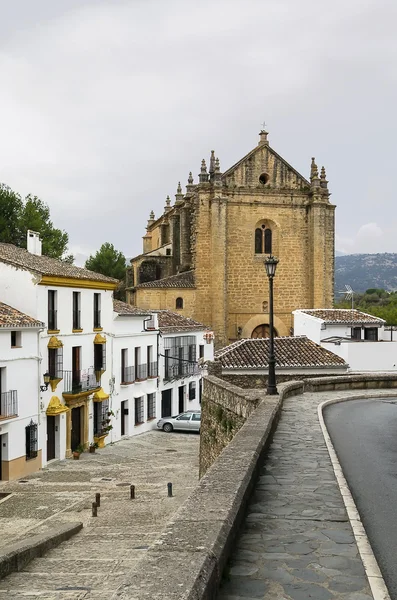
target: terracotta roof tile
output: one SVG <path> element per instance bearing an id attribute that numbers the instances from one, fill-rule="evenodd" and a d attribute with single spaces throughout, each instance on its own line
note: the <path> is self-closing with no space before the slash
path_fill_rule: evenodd
<path id="1" fill-rule="evenodd" d="M 142 316 L 147 316 L 151 314 L 151 312 L 147 310 L 145 311 L 144 309 L 136 307 L 122 301 L 114 299 L 113 302 L 113 311 L 117 313 L 120 316 L 127 316 L 131 315 Z"/>
<path id="2" fill-rule="evenodd" d="M 159 329 L 161 333 L 173 333 L 202 330 L 206 330 L 209 328 L 201 323 L 177 313 L 167 310 L 153 310 L 149 312 L 159 315 L 158 316 Z"/>
<path id="3" fill-rule="evenodd" d="M 276 367 L 281 368 L 343 367 L 347 365 L 344 360 L 335 354 L 314 343 L 305 336 L 297 336 L 293 337 L 280 337 L 274 339 L 275 349 Z M 270 341 L 267 337 L 263 339 L 241 339 L 215 353 L 215 359 L 221 363 L 223 368 L 263 369 L 268 367 L 269 349 Z"/>
<path id="4" fill-rule="evenodd" d="M 14 328 L 24 327 L 37 328 L 44 327 L 44 323 L 41 322 L 29 316 L 6 304 L 0 302 L 0 327 L 5 328 L 16 327 Z"/>
<path id="5" fill-rule="evenodd" d="M 42 275 L 82 279 L 112 283 L 118 283 L 118 280 L 106 276 L 89 270 L 66 263 L 60 260 L 41 255 L 36 255 L 29 252 L 25 249 L 10 244 L 0 243 L 0 262 L 4 262 Z"/>
<path id="6" fill-rule="evenodd" d="M 151 281 L 139 284 L 135 287 L 140 288 L 195 288 L 195 284 L 194 269 L 189 271 L 183 272 L 176 275 L 173 275 L 159 280 Z"/>
<path id="7" fill-rule="evenodd" d="M 384 320 L 374 316 L 355 309 L 302 309 L 301 312 L 320 319 L 329 324 L 372 324 L 380 326 L 385 322 Z"/>

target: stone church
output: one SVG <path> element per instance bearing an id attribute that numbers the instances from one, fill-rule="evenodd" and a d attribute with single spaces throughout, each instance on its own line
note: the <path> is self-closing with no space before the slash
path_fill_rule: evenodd
<path id="1" fill-rule="evenodd" d="M 292 311 L 298 308 L 332 308 L 334 277 L 334 207 L 329 200 L 330 195 L 324 166 L 320 173 L 313 157 L 309 180 L 299 173 L 269 145 L 268 132 L 261 130 L 258 145 L 228 170 L 222 174 L 219 161 L 212 150 L 208 167 L 203 159 L 197 184 L 190 173 L 184 194 L 179 183 L 173 206 L 168 196 L 162 215 L 157 218 L 151 213 L 143 240 L 143 254 L 132 259 L 127 278 L 127 299 L 132 305 L 154 309 L 167 308 L 206 324 L 214 330 L 217 348 L 241 337 L 266 337 L 268 333 L 268 281 L 263 261 L 271 254 L 279 259 L 274 285 L 274 324 L 278 336 L 291 335 Z"/>

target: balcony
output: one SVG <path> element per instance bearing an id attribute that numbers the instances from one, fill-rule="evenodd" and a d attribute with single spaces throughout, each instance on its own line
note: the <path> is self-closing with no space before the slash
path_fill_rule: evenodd
<path id="1" fill-rule="evenodd" d="M 49 309 L 48 312 L 48 330 L 51 331 L 58 331 L 57 326 L 57 310 L 53 309 Z"/>
<path id="2" fill-rule="evenodd" d="M 148 364 L 148 378 L 156 378 L 158 375 L 158 363 L 156 362 L 151 362 L 149 363 Z"/>
<path id="3" fill-rule="evenodd" d="M 100 383 L 95 372 L 92 368 L 84 371 L 80 370 L 74 371 L 63 371 L 64 388 L 63 395 L 87 395 L 100 388 Z"/>
<path id="4" fill-rule="evenodd" d="M 135 380 L 135 370 L 134 366 L 129 366 L 127 367 L 122 367 L 121 372 L 121 384 L 124 385 L 133 383 Z"/>
<path id="5" fill-rule="evenodd" d="M 148 375 L 147 373 L 148 373 L 147 365 L 146 363 L 144 364 L 140 364 L 136 366 L 136 376 L 135 380 L 137 381 L 141 381 L 147 379 Z"/>
<path id="6" fill-rule="evenodd" d="M 73 310 L 73 330 L 80 330 L 81 328 L 81 311 L 79 310 Z"/>
<path id="7" fill-rule="evenodd" d="M 0 398 L 0 420 L 2 420 L 18 416 L 18 397 L 17 390 L 13 390 L 1 393 Z"/>

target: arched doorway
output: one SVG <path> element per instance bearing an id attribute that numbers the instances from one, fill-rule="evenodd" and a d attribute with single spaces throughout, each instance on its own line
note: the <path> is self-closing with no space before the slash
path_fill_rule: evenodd
<path id="1" fill-rule="evenodd" d="M 268 324 L 262 324 L 255 327 L 255 328 L 252 332 L 251 337 L 252 339 L 261 338 L 269 338 L 270 336 L 270 329 Z M 278 335 L 276 330 L 274 328 L 274 335 L 276 336 Z"/>

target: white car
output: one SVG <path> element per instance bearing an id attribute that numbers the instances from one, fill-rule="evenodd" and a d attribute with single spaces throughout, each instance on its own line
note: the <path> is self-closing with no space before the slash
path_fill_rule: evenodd
<path id="1" fill-rule="evenodd" d="M 187 411 L 176 416 L 166 417 L 160 419 L 157 423 L 157 428 L 169 433 L 174 430 L 187 431 L 194 431 L 199 432 L 201 423 L 201 411 Z"/>

